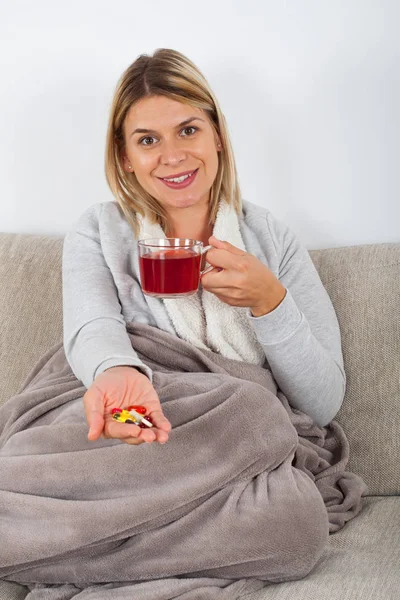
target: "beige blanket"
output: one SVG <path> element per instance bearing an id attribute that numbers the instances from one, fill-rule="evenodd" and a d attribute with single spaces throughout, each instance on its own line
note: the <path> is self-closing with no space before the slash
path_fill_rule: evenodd
<path id="1" fill-rule="evenodd" d="M 154 384 L 172 427 L 168 443 L 132 446 L 113 439 L 88 442 L 82 399 L 85 389 L 72 373 L 60 344 L 54 347 L 38 363 L 25 381 L 21 391 L 0 408 L 0 578 L 25 584 L 31 589 L 28 600 L 43 598 L 49 600 L 86 599 L 187 600 L 243 598 L 270 583 L 300 578 L 316 567 L 325 547 L 329 530 L 335 532 L 360 511 L 366 486 L 358 476 L 345 471 L 350 451 L 344 434 L 337 422 L 321 429 L 307 416 L 291 409 L 268 370 L 197 349 L 175 336 L 146 325 L 130 324 L 127 331 L 140 358 L 154 370 Z"/>

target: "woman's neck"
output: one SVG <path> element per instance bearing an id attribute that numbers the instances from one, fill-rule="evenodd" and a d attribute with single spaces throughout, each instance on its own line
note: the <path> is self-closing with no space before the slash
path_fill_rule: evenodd
<path id="1" fill-rule="evenodd" d="M 213 226 L 208 223 L 209 215 L 208 204 L 203 207 L 190 207 L 197 210 L 183 209 L 168 215 L 169 223 L 169 227 L 166 233 L 167 237 L 183 238 L 201 240 L 203 244 L 208 245 L 208 238 L 212 235 Z"/>

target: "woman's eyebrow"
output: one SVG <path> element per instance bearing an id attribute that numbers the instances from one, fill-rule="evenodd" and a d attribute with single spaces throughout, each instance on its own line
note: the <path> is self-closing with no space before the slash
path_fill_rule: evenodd
<path id="1" fill-rule="evenodd" d="M 175 127 L 177 128 L 184 127 L 182 126 L 186 125 L 194 120 L 199 120 L 203 122 L 204 122 L 204 120 L 198 117 L 190 117 L 179 124 Z M 158 133 L 154 130 L 140 128 L 137 128 L 131 133 L 130 137 L 136 133 Z"/>

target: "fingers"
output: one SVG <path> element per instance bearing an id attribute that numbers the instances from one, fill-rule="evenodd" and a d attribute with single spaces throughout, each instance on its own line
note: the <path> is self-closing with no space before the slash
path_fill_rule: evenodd
<path id="1" fill-rule="evenodd" d="M 246 253 L 243 249 L 238 248 L 230 243 L 222 240 L 218 240 L 215 236 L 210 236 L 209 241 L 211 245 L 218 249 L 224 249 L 231 253 L 232 254 L 242 256 L 246 254 Z"/>
<path id="2" fill-rule="evenodd" d="M 106 415 L 106 420 L 104 430 L 104 434 L 106 438 L 117 438 L 123 440 L 130 438 L 137 438 L 139 437 L 145 441 L 153 441 L 157 438 L 152 428 L 141 429 L 138 425 L 131 423 L 120 422 L 116 420 L 110 415 Z"/>
<path id="3" fill-rule="evenodd" d="M 238 270 L 238 267 L 241 261 L 241 256 L 246 256 L 247 253 L 243 253 L 242 250 L 240 255 L 232 253 L 228 249 L 220 247 L 222 248 L 214 248 L 208 251 L 206 255 L 206 259 L 208 263 L 214 267 L 219 267 L 223 269 L 232 270 Z"/>
<path id="4" fill-rule="evenodd" d="M 121 441 L 130 445 L 137 445 L 145 443 L 152 443 L 156 441 L 157 441 L 161 444 L 163 444 L 168 440 L 163 441 L 159 440 L 149 440 L 143 439 L 141 436 L 136 438 L 133 437 L 121 439 Z"/>
<path id="5" fill-rule="evenodd" d="M 90 388 L 84 395 L 83 400 L 86 418 L 89 426 L 88 440 L 92 441 L 97 440 L 104 428 L 104 403 L 102 398 L 99 394 L 97 390 L 93 388 Z"/>
<path id="6" fill-rule="evenodd" d="M 157 428 L 162 430 L 166 432 L 170 431 L 172 427 L 170 422 L 168 420 L 164 415 L 161 410 L 155 410 L 150 413 L 154 424 Z"/>
<path id="7" fill-rule="evenodd" d="M 237 258 L 231 254 L 226 250 L 213 248 L 207 252 L 206 259 L 208 263 L 214 267 L 219 267 L 223 268 L 230 269 L 234 268 L 236 261 L 237 263 Z"/>
<path id="8" fill-rule="evenodd" d="M 172 427 L 170 422 L 168 420 L 164 415 L 161 408 L 161 404 L 157 393 L 155 389 L 151 386 L 147 393 L 141 395 L 139 402 L 147 409 L 147 414 L 150 415 L 156 428 L 157 428 L 166 432 L 170 431 Z"/>

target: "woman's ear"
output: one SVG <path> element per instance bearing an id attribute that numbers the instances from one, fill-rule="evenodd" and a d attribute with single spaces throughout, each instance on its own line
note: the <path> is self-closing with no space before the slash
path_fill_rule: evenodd
<path id="1" fill-rule="evenodd" d="M 219 135 L 219 134 L 214 128 L 214 139 L 217 152 L 218 150 L 219 152 L 222 148 L 222 144 Z"/>
<path id="2" fill-rule="evenodd" d="M 124 170 L 128 172 L 129 173 L 133 172 L 132 169 L 132 165 L 131 165 L 129 160 L 128 157 L 124 156 L 122 159 L 123 166 Z"/>

